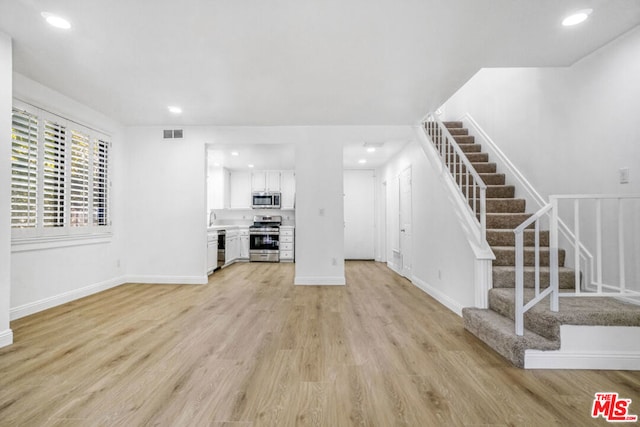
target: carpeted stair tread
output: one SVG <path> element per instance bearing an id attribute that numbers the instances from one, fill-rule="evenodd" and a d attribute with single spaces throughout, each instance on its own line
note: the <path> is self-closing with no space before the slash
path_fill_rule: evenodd
<path id="1" fill-rule="evenodd" d="M 525 221 L 530 218 L 532 214 L 528 213 L 492 213 L 486 213 L 486 225 L 487 229 L 506 229 L 513 230 Z"/>
<path id="2" fill-rule="evenodd" d="M 525 329 L 523 337 L 515 335 L 515 327 L 513 321 L 491 310 L 486 309 L 468 308 L 462 308 L 463 320 L 465 329 L 473 334 L 516 366 L 522 368 L 524 367 L 524 358 L 525 350 L 529 349 L 546 350 L 556 350 L 560 348 L 560 342 L 557 340 L 550 340 L 531 331 Z"/>
<path id="3" fill-rule="evenodd" d="M 488 229 L 486 233 L 487 235 L 487 241 L 490 246 L 515 246 L 515 234 L 512 229 Z M 531 229 L 525 229 L 523 234 L 524 246 L 535 246 L 535 230 Z M 549 246 L 549 231 L 545 230 L 541 230 L 539 233 L 539 246 Z"/>
<path id="4" fill-rule="evenodd" d="M 468 135 L 468 129 L 464 128 L 448 128 L 448 130 L 452 136 L 461 135 Z"/>
<path id="5" fill-rule="evenodd" d="M 525 315 L 525 328 L 549 339 L 560 338 L 560 325 L 614 326 L 640 326 L 640 305 L 631 304 L 611 297 L 561 297 L 559 301 L 560 310 L 556 312 L 551 312 L 549 297 L 547 297 L 530 309 Z M 489 308 L 504 317 L 513 320 L 515 311 L 515 289 L 503 288 L 494 288 L 489 291 Z M 524 289 L 524 300 L 525 304 L 533 298 L 535 294 L 533 289 Z"/>
<path id="6" fill-rule="evenodd" d="M 493 266 L 515 266 L 515 247 L 511 246 L 493 246 L 491 248 L 496 258 L 493 261 Z M 535 248 L 531 247 L 524 247 L 523 250 L 524 265 L 529 266 L 535 266 Z M 549 266 L 550 258 L 550 252 L 548 247 L 540 247 L 540 266 Z M 564 266 L 565 258 L 566 254 L 564 249 L 558 249 L 558 266 Z"/>
<path id="7" fill-rule="evenodd" d="M 496 173 L 497 169 L 497 167 L 496 163 L 486 162 L 471 162 L 471 159 L 470 161 L 477 173 Z"/>
<path id="8" fill-rule="evenodd" d="M 487 153 L 483 153 L 482 152 L 478 153 L 469 153 L 466 155 L 469 161 L 469 162 L 474 163 L 488 162 L 489 158 Z"/>
<path id="9" fill-rule="evenodd" d="M 463 128 L 463 124 L 462 121 L 443 121 L 443 124 L 448 128 Z"/>
<path id="10" fill-rule="evenodd" d="M 473 144 L 475 141 L 475 137 L 471 135 L 452 135 L 455 141 L 459 144 Z"/>
<path id="11" fill-rule="evenodd" d="M 482 148 L 480 144 L 470 143 L 459 143 L 459 146 L 461 150 L 465 153 L 477 153 L 481 152 L 481 148 Z"/>
<path id="12" fill-rule="evenodd" d="M 515 288 L 515 272 L 516 268 L 513 266 L 492 266 L 493 288 Z M 575 285 L 575 273 L 574 269 L 566 267 L 559 267 L 559 289 L 574 289 Z M 524 288 L 535 288 L 535 266 L 524 266 L 523 270 Z M 540 266 L 540 282 L 541 288 L 545 288 L 549 286 L 550 281 L 549 276 L 550 267 L 546 266 Z"/>
<path id="13" fill-rule="evenodd" d="M 487 185 L 505 185 L 505 175 L 498 173 L 478 173 L 483 182 Z M 459 178 L 462 184 L 466 184 L 467 180 L 467 175 L 463 173 Z M 474 182 L 473 178 L 469 173 L 470 182 Z"/>

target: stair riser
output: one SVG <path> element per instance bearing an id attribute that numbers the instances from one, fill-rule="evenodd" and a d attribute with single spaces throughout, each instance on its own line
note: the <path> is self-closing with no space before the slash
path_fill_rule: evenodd
<path id="1" fill-rule="evenodd" d="M 493 266 L 515 266 L 515 249 L 496 248 L 492 248 L 496 258 L 493 262 Z M 524 266 L 535 266 L 535 255 L 533 250 L 524 250 Z M 549 266 L 549 252 L 542 247 L 540 254 L 540 266 Z M 561 249 L 558 252 L 558 266 L 564 266 L 565 258 L 565 251 Z"/>
<path id="2" fill-rule="evenodd" d="M 478 163 L 473 163 L 472 161 L 472 165 L 476 172 L 480 174 L 485 173 L 496 173 L 497 167 L 495 163 L 482 162 Z M 465 172 L 466 168 L 464 165 L 458 164 L 456 166 L 450 165 L 449 169 L 453 172 L 454 170 L 459 171 Z"/>
<path id="3" fill-rule="evenodd" d="M 548 339 L 553 340 L 560 340 L 560 324 L 554 318 L 542 318 L 538 316 L 533 319 L 530 313 L 525 313 L 524 320 L 524 328 Z M 515 320 L 515 305 L 514 301 L 500 298 L 490 291 L 489 294 L 489 308 L 499 314 L 512 320 Z"/>
<path id="4" fill-rule="evenodd" d="M 513 214 L 509 213 L 503 214 L 496 214 L 488 213 L 486 216 L 487 229 L 508 229 L 512 230 L 516 228 L 522 224 L 526 220 L 532 215 L 530 214 L 523 213 L 517 214 Z M 532 224 L 530 228 L 533 226 Z"/>
<path id="5" fill-rule="evenodd" d="M 524 213 L 526 206 L 526 201 L 522 199 L 486 199 L 486 209 L 487 213 Z M 480 210 L 480 202 L 476 200 L 476 211 L 479 212 Z M 474 204 L 470 203 L 470 207 Z"/>
<path id="6" fill-rule="evenodd" d="M 492 274 L 493 278 L 493 288 L 515 288 L 515 268 L 508 271 L 494 269 Z M 575 277 L 573 271 L 559 270 L 559 289 L 571 289 L 575 288 Z M 524 285 L 525 288 L 535 288 L 535 271 L 525 271 L 523 275 Z M 540 278 L 540 284 L 541 288 L 549 287 L 550 279 L 548 271 L 541 271 Z"/>
<path id="7" fill-rule="evenodd" d="M 487 230 L 487 241 L 490 246 L 515 246 L 515 235 L 512 230 Z M 527 246 L 535 246 L 535 235 L 533 230 L 525 230 L 523 237 L 524 245 Z M 539 237 L 539 245 L 542 247 L 548 247 L 549 243 L 549 231 L 541 231 Z"/>

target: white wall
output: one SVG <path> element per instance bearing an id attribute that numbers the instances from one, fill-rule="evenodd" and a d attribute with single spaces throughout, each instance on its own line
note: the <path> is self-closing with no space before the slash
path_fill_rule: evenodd
<path id="1" fill-rule="evenodd" d="M 375 220 L 377 207 L 375 197 L 375 170 L 344 170 L 344 224 L 345 258 L 370 260 L 375 259 L 375 243 L 376 231 Z"/>
<path id="2" fill-rule="evenodd" d="M 472 116 L 545 199 L 554 194 L 592 194 L 607 193 L 640 194 L 640 82 L 640 26 L 636 28 L 567 68 L 482 69 L 443 106 L 447 119 L 456 119 L 467 113 Z M 627 206 L 626 216 L 627 252 L 626 271 L 628 284 L 640 289 L 640 222 L 640 204 Z M 605 249 L 605 272 L 610 283 L 617 280 L 617 234 L 615 226 L 604 236 L 610 246 Z M 594 254 L 595 248 L 595 232 L 587 233 L 593 226 L 594 220 L 587 217 L 583 221 L 582 232 Z M 630 184 L 619 184 L 618 170 L 628 166 L 630 173 Z M 564 221 L 571 225 L 573 216 L 565 209 L 560 212 Z M 634 236 L 636 244 L 630 243 Z"/>
<path id="3" fill-rule="evenodd" d="M 13 73 L 13 94 L 16 98 L 104 132 L 111 136 L 110 171 L 112 183 L 110 199 L 113 237 L 109 239 L 96 241 L 78 246 L 60 246 L 56 244 L 52 247 L 13 245 L 11 259 L 11 318 L 18 318 L 122 283 L 123 268 L 122 239 L 124 203 L 122 197 L 122 164 L 124 157 L 122 130 L 119 124 L 99 113 L 69 98 L 19 74 Z"/>
<path id="4" fill-rule="evenodd" d="M 474 268 L 475 256 L 462 230 L 453 205 L 437 171 L 431 165 L 418 142 L 412 141 L 381 170 L 380 182 L 387 182 L 387 227 L 397 226 L 398 204 L 398 190 L 392 187 L 398 185 L 397 177 L 407 166 L 412 166 L 412 214 L 413 232 L 412 236 L 413 270 L 412 282 L 424 290 L 459 315 L 463 307 L 474 306 Z M 393 260 L 391 252 L 397 231 L 387 230 L 387 258 L 390 264 Z"/>
<path id="5" fill-rule="evenodd" d="M 319 129 L 309 136 L 311 140 L 300 140 L 296 146 L 296 263 L 295 284 L 310 284 L 345 285 L 344 264 L 343 167 L 343 142 L 335 135 L 328 135 L 322 140 L 316 139 L 319 133 L 326 133 Z"/>
<path id="6" fill-rule="evenodd" d="M 0 31 L 0 128 L 3 141 L 0 145 L 0 200 L 4 201 L 0 205 L 0 341 L 0 348 L 13 342 L 12 333 L 10 326 L 10 302 L 11 288 L 10 284 L 11 254 L 10 221 L 10 201 L 11 159 L 11 145 L 8 137 L 11 132 L 12 86 L 12 46 L 10 37 Z"/>

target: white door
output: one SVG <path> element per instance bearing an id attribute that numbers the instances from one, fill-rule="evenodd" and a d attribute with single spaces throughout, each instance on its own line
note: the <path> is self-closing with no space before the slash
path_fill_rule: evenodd
<path id="1" fill-rule="evenodd" d="M 375 201 L 374 196 L 375 182 L 373 170 L 344 170 L 344 243 L 345 259 L 375 259 L 375 246 Z"/>
<path id="2" fill-rule="evenodd" d="M 402 261 L 401 270 L 404 277 L 411 278 L 412 264 L 412 196 L 411 167 L 409 167 L 401 173 L 399 181 L 399 203 L 400 207 L 399 212 L 400 238 L 400 249 Z"/>

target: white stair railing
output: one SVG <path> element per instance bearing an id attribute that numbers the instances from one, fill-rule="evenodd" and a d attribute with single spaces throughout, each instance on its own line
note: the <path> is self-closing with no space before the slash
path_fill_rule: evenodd
<path id="1" fill-rule="evenodd" d="M 629 269 L 633 276 L 628 277 L 627 265 L 631 267 L 640 265 L 640 195 L 585 194 L 587 195 L 555 195 L 549 197 L 554 210 L 558 212 L 568 208 L 571 214 L 573 225 L 568 233 L 568 243 L 573 251 L 574 291 L 560 294 L 562 296 L 614 296 L 630 298 L 640 297 L 640 273 L 634 268 Z M 559 220 L 551 218 L 550 231 L 559 227 Z M 589 215 L 589 203 L 593 209 Z"/>
<path id="2" fill-rule="evenodd" d="M 468 207 L 477 224 L 477 236 L 480 242 L 486 242 L 486 185 L 442 121 L 433 114 L 429 114 L 423 125 L 437 151 L 446 169 L 456 184 L 462 195 L 466 198 Z"/>
<path id="3" fill-rule="evenodd" d="M 517 335 L 522 336 L 524 332 L 524 314 L 548 295 L 550 295 L 550 310 L 557 313 L 559 307 L 558 300 L 559 277 L 558 272 L 558 256 L 557 235 L 552 237 L 553 233 L 550 229 L 549 246 L 549 286 L 545 291 L 540 291 L 541 274 L 540 265 L 540 220 L 551 211 L 552 221 L 558 210 L 552 210 L 553 206 L 549 203 L 535 213 L 514 230 L 515 236 L 515 330 Z M 524 232 L 533 224 L 534 227 L 534 297 L 525 304 L 524 299 Z"/>
<path id="4" fill-rule="evenodd" d="M 549 203 L 515 229 L 516 250 L 515 331 L 517 335 L 523 335 L 524 327 L 524 313 L 550 294 L 550 311 L 558 311 L 559 306 L 558 298 L 567 296 L 594 297 L 610 296 L 634 300 L 640 297 L 640 272 L 636 269 L 631 269 L 632 277 L 628 278 L 627 267 L 640 265 L 640 202 L 640 195 L 552 195 Z M 535 228 L 534 255 L 534 270 L 535 285 L 534 298 L 524 305 L 524 231 L 533 224 Z M 574 291 L 559 292 L 559 278 L 558 253 L 560 230 L 565 237 L 566 241 L 573 253 L 574 283 Z M 545 290 L 540 292 L 540 258 L 539 229 L 540 219 L 546 215 L 550 215 L 549 228 L 549 262 L 550 286 Z M 568 227 L 559 218 L 560 212 L 569 209 L 573 227 Z M 611 229 L 611 224 L 617 224 L 614 231 L 605 244 L 605 228 Z M 591 217 L 584 205 L 588 203 L 594 205 Z M 607 202 L 609 210 L 603 213 L 603 206 Z M 589 249 L 595 247 L 595 257 Z M 566 205 L 561 206 L 561 202 L 573 202 Z M 629 229 L 636 233 L 628 233 Z"/>

